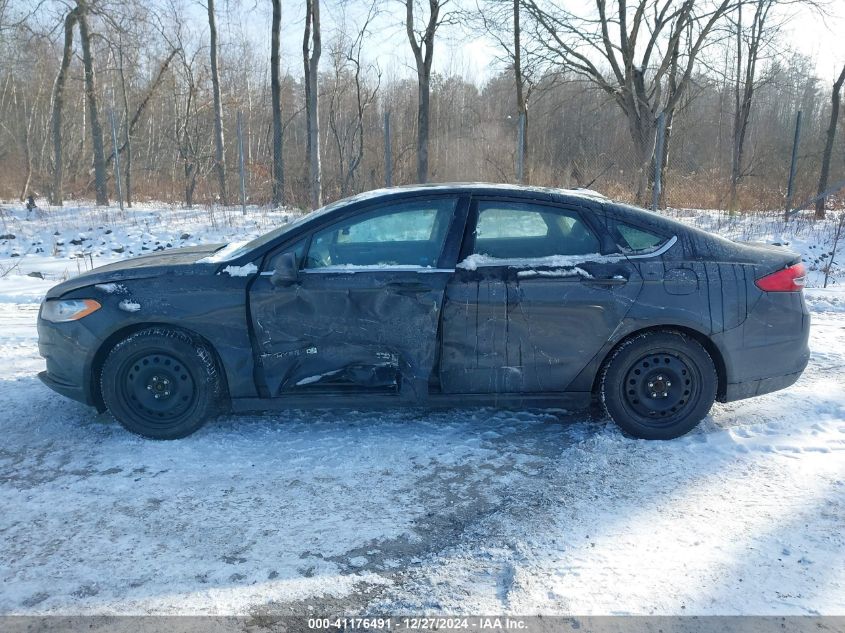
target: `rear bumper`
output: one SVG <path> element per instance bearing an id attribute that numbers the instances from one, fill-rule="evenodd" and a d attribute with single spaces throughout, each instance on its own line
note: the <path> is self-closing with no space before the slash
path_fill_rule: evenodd
<path id="1" fill-rule="evenodd" d="M 720 401 L 727 402 L 761 395 L 789 387 L 796 382 L 807 365 L 810 357 L 809 340 L 810 316 L 801 293 L 763 293 L 742 325 L 713 338 L 723 351 L 727 380 L 724 391 L 720 396 Z"/>
<path id="2" fill-rule="evenodd" d="M 727 402 L 739 400 L 757 396 L 783 389 L 788 387 L 795 383 L 801 375 L 803 371 L 799 371 L 795 373 L 739 383 L 729 383 L 726 387 L 726 392 L 722 401 Z"/>

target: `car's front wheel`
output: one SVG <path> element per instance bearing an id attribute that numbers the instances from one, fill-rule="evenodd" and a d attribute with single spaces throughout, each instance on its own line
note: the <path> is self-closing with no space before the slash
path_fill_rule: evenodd
<path id="1" fill-rule="evenodd" d="M 187 436 L 199 429 L 208 418 L 218 411 L 221 395 L 221 380 L 213 355 L 206 345 L 179 330 L 157 327 L 138 331 L 117 344 L 110 352 L 103 365 L 101 375 L 101 390 L 105 406 L 123 426 L 135 433 L 152 439 L 175 439 Z"/>
<path id="2" fill-rule="evenodd" d="M 694 339 L 678 331 L 651 331 L 633 337 L 621 345 L 613 354 L 605 366 L 601 377 L 600 392 L 602 401 L 609 415 L 623 430 L 636 437 L 646 439 L 674 439 L 693 429 L 709 411 L 716 397 L 718 379 L 713 361 L 706 349 Z"/>

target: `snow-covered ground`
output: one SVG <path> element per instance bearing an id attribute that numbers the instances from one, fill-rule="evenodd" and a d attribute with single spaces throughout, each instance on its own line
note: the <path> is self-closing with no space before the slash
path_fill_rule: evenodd
<path id="1" fill-rule="evenodd" d="M 678 440 L 660 443 L 627 439 L 609 422 L 563 411 L 405 410 L 382 413 L 330 411 L 220 417 L 186 440 L 153 443 L 130 435 L 111 419 L 48 391 L 35 376 L 44 367 L 36 346 L 35 318 L 40 297 L 58 279 L 88 267 L 164 245 L 220 242 L 260 233 L 296 213 L 279 213 L 142 208 L 134 211 L 65 210 L 27 223 L 24 213 L 0 205 L 0 234 L 17 236 L 0 244 L 0 614 L 87 613 L 286 613 L 743 614 L 844 614 L 845 610 L 845 294 L 840 276 L 831 288 L 805 291 L 813 315 L 811 364 L 799 382 L 786 392 L 718 406 L 696 431 Z M 806 256 L 828 249 L 833 222 L 795 231 L 755 228 L 707 214 L 686 214 L 684 219 L 731 235 L 790 242 Z"/>

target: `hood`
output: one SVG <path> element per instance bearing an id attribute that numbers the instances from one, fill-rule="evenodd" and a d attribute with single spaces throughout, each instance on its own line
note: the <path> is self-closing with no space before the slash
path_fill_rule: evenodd
<path id="1" fill-rule="evenodd" d="M 67 280 L 51 288 L 46 295 L 47 299 L 57 298 L 71 291 L 97 284 L 125 280 L 149 278 L 176 271 L 185 272 L 207 273 L 220 264 L 214 263 L 195 265 L 202 259 L 210 255 L 224 246 L 222 243 L 173 249 L 135 257 L 98 267 L 90 271 Z"/>

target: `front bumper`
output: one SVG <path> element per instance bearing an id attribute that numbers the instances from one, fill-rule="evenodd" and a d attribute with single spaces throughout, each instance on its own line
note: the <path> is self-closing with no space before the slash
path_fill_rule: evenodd
<path id="1" fill-rule="evenodd" d="M 86 329 L 76 322 L 62 323 L 53 323 L 45 321 L 39 317 L 37 324 L 39 352 L 46 362 L 46 371 L 39 373 L 39 379 L 48 387 L 60 394 L 88 405 L 95 405 L 92 395 L 90 376 L 91 372 L 92 350 L 97 349 L 97 339 Z"/>
<path id="2" fill-rule="evenodd" d="M 61 382 L 60 380 L 50 375 L 48 371 L 43 371 L 38 373 L 38 378 L 48 387 L 54 391 L 62 395 L 77 401 L 89 404 L 84 388 L 78 384 Z"/>

